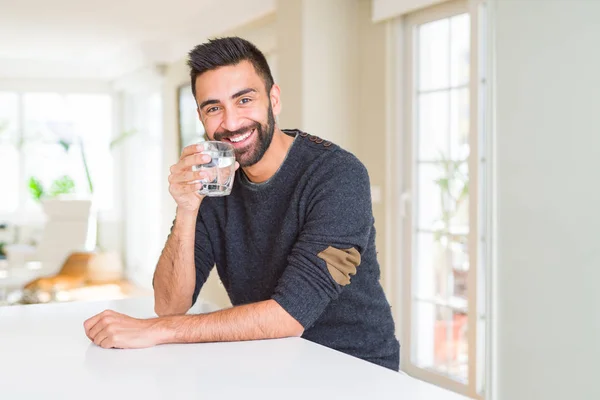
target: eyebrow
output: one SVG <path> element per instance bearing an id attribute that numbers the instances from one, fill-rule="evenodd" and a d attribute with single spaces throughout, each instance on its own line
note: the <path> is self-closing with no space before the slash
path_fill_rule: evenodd
<path id="1" fill-rule="evenodd" d="M 249 93 L 257 93 L 257 90 L 252 88 L 247 88 L 239 91 L 232 95 L 231 100 Z M 214 99 L 210 99 L 202 102 L 199 107 L 201 109 L 208 105 L 215 104 L 217 104 L 221 101 Z"/>

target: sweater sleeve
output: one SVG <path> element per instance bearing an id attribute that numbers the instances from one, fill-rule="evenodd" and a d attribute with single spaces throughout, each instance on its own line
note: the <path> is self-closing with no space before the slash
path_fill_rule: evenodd
<path id="1" fill-rule="evenodd" d="M 352 276 L 360 272 L 361 255 L 367 246 L 374 221 L 372 211 L 369 176 L 363 164 L 351 154 L 340 151 L 332 162 L 324 163 L 311 178 L 311 182 L 308 186 L 309 196 L 307 203 L 304 222 L 297 240 L 288 257 L 288 265 L 278 283 L 272 298 L 306 329 L 313 325 L 331 301 L 336 300 L 345 286 L 351 284 Z"/>
<path id="2" fill-rule="evenodd" d="M 192 299 L 192 304 L 196 303 L 200 290 L 208 278 L 211 271 L 215 264 L 213 251 L 207 229 L 202 219 L 201 211 L 197 219 L 195 237 L 194 255 L 196 275 L 195 286 Z"/>

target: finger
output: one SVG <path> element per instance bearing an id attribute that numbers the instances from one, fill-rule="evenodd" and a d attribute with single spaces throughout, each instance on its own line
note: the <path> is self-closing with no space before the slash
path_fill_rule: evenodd
<path id="1" fill-rule="evenodd" d="M 188 183 L 200 180 L 205 180 L 209 178 L 209 175 L 207 171 L 188 171 L 180 173 L 169 175 L 169 183 Z"/>
<path id="2" fill-rule="evenodd" d="M 170 191 L 172 195 L 177 196 L 183 195 L 195 192 L 202 189 L 204 185 L 203 183 L 184 183 L 182 184 L 174 184 L 170 186 Z"/>
<path id="3" fill-rule="evenodd" d="M 197 153 L 188 156 L 182 159 L 178 164 L 181 170 L 186 170 L 196 165 L 206 164 L 211 162 L 212 158 L 209 154 Z"/>
<path id="4" fill-rule="evenodd" d="M 108 327 L 104 327 L 104 329 L 100 330 L 95 336 L 93 340 L 94 344 L 98 345 L 96 346 L 101 346 L 101 345 L 108 337 L 109 336 Z"/>
<path id="5" fill-rule="evenodd" d="M 205 164 L 210 162 L 212 158 L 210 155 L 199 153 L 195 153 L 181 158 L 179 162 L 171 166 L 170 169 L 171 175 L 185 170 L 190 170 L 192 166 L 196 165 Z"/>
<path id="6" fill-rule="evenodd" d="M 187 156 L 203 151 L 204 147 L 200 144 L 191 144 L 193 145 L 186 146 L 182 151 L 180 158 L 180 160 L 186 157 Z"/>
<path id="7" fill-rule="evenodd" d="M 96 340 L 95 339 L 99 332 L 105 329 L 109 326 L 114 322 L 114 317 L 110 315 L 106 314 L 104 315 L 103 315 L 101 319 L 90 329 L 89 334 L 92 340 Z"/>
<path id="8" fill-rule="evenodd" d="M 90 318 L 84 322 L 84 327 L 86 334 L 86 335 L 90 336 L 89 333 L 92 328 L 96 325 L 101 318 L 108 314 L 107 310 L 103 311 Z"/>
<path id="9" fill-rule="evenodd" d="M 239 162 L 236 161 L 235 164 L 235 170 L 237 171 L 240 166 Z"/>
<path id="10" fill-rule="evenodd" d="M 116 348 L 117 336 L 114 334 L 107 334 L 105 338 L 101 341 L 100 340 L 99 346 L 106 349 Z"/>
<path id="11" fill-rule="evenodd" d="M 123 315 L 111 310 L 105 310 L 94 317 L 95 321 L 94 325 L 90 325 L 89 329 L 87 330 L 87 334 L 90 339 L 94 341 L 94 337 L 98 334 L 98 332 L 115 320 L 119 315 Z"/>

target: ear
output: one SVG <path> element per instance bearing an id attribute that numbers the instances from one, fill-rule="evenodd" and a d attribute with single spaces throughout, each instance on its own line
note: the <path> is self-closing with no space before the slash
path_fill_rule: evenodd
<path id="1" fill-rule="evenodd" d="M 270 91 L 270 97 L 273 113 L 276 117 L 280 114 L 281 110 L 280 91 L 280 87 L 277 84 L 273 84 L 273 85 Z"/>

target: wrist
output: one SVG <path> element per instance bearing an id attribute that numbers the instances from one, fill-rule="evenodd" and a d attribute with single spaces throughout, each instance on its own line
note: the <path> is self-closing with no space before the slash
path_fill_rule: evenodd
<path id="1" fill-rule="evenodd" d="M 179 221 L 196 221 L 197 216 L 199 212 L 199 208 L 194 210 L 191 210 L 180 207 L 176 207 L 176 220 Z"/>
<path id="2" fill-rule="evenodd" d="M 175 223 L 175 228 L 177 228 L 179 234 L 185 234 L 185 232 L 195 232 L 196 225 L 198 214 L 198 210 L 192 211 L 180 208 L 177 208 L 176 212 Z"/>
<path id="3" fill-rule="evenodd" d="M 177 343 L 177 328 L 178 324 L 176 322 L 177 316 L 168 316 L 164 317 L 156 318 L 153 327 L 153 333 L 155 336 L 155 340 L 157 345 L 162 344 Z"/>

